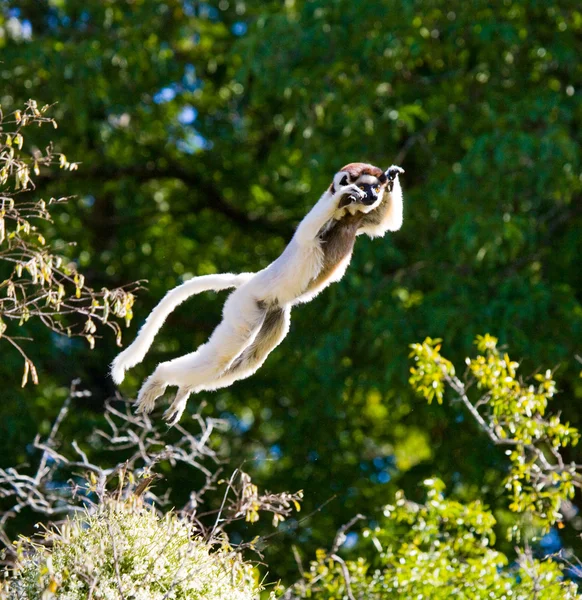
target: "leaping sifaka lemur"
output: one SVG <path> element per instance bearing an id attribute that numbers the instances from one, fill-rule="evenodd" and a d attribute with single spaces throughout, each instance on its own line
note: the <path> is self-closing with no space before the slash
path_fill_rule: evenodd
<path id="1" fill-rule="evenodd" d="M 404 170 L 394 165 L 385 171 L 369 164 L 351 162 L 335 175 L 330 186 L 300 223 L 292 239 L 281 255 L 266 268 L 256 273 L 220 274 L 195 277 L 171 290 L 152 311 L 134 342 L 112 362 L 112 377 L 117 384 L 123 382 L 125 370 L 141 362 L 169 313 L 190 296 L 204 291 L 237 288 L 228 298 L 223 309 L 223 318 L 207 342 L 191 353 L 160 364 L 145 382 L 138 393 L 137 412 L 150 413 L 168 385 L 178 386 L 177 396 L 163 417 L 172 425 L 179 421 L 190 394 L 225 387 L 254 373 L 264 362 L 271 351 L 283 340 L 289 330 L 291 306 L 308 302 L 330 284 L 342 278 L 350 261 L 356 236 L 363 233 L 373 238 L 400 229 L 403 218 L 403 201 L 398 176 Z"/>

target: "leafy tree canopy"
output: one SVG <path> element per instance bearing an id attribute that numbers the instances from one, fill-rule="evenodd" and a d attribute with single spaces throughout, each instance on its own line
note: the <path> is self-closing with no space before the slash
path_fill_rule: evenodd
<path id="1" fill-rule="evenodd" d="M 261 484 L 274 489 L 305 489 L 306 514 L 331 499 L 313 519 L 288 536 L 321 545 L 358 510 L 370 514 L 401 487 L 412 500 L 423 501 L 417 483 L 437 472 L 460 499 L 483 498 L 495 514 L 506 509 L 498 493 L 506 475 L 504 450 L 477 432 L 460 403 L 426 406 L 409 388 L 407 346 L 428 336 L 445 338 L 454 364 L 468 354 L 476 333 L 491 330 L 523 363 L 524 374 L 559 362 L 557 407 L 565 421 L 579 422 L 582 387 L 574 358 L 582 331 L 581 209 L 580 102 L 582 13 L 577 2 L 422 2 L 324 0 L 190 2 L 186 0 L 21 0 L 0 6 L 0 105 L 8 113 L 32 97 L 54 106 L 59 131 L 37 130 L 34 141 L 40 149 L 55 138 L 58 150 L 81 165 L 63 178 L 42 171 L 35 191 L 39 198 L 78 195 L 54 220 L 51 240 L 79 240 L 73 253 L 94 290 L 147 278 L 149 284 L 134 306 L 136 327 L 166 290 L 189 275 L 263 268 L 280 253 L 297 223 L 343 164 L 354 160 L 403 165 L 406 210 L 403 230 L 382 240 L 359 239 L 347 278 L 311 303 L 295 310 L 291 335 L 252 379 L 190 401 L 208 402 L 207 413 L 229 418 L 232 430 L 222 438 L 222 451 L 249 461 L 245 466 Z M 9 466 L 28 457 L 18 451 L 54 416 L 71 378 L 81 376 L 100 400 L 113 390 L 104 374 L 117 349 L 111 337 L 91 352 L 82 343 L 54 338 L 30 322 L 26 331 L 38 341 L 32 353 L 42 384 L 24 392 L 7 386 L 0 409 L 1 462 Z M 123 389 L 130 395 L 156 362 L 191 350 L 206 338 L 218 320 L 222 298 L 200 296 L 174 314 L 144 367 L 134 370 Z M 101 400 L 79 402 L 76 428 L 88 431 L 101 417 Z M 5 350 L 0 368 L 5 383 L 20 378 L 20 357 Z M 266 553 L 283 553 L 276 574 L 295 568 L 282 537 L 270 542 Z M 563 537 L 573 545 L 577 538 L 568 528 Z"/>

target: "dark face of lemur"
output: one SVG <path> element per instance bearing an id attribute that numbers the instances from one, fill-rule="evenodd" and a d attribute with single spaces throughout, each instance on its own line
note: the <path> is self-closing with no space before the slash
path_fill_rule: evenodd
<path id="1" fill-rule="evenodd" d="M 384 172 L 380 169 L 376 167 L 362 163 L 351 163 L 339 170 L 346 173 L 338 184 L 342 186 L 350 184 L 355 184 L 365 193 L 365 197 L 358 197 L 354 194 L 349 194 L 341 200 L 339 206 L 343 207 L 355 202 L 369 206 L 374 205 L 382 196 L 385 191 L 391 192 L 393 188 L 394 180 L 398 174 L 405 172 L 399 167 L 393 166 Z M 334 191 L 334 184 L 332 184 L 332 194 Z"/>

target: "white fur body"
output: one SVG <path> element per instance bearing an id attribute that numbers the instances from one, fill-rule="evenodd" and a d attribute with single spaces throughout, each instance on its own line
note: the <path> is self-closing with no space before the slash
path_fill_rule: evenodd
<path id="1" fill-rule="evenodd" d="M 293 305 L 309 301 L 330 284 L 342 278 L 351 260 L 351 250 L 337 265 L 327 279 L 314 283 L 324 266 L 325 251 L 320 233 L 331 227 L 348 212 L 352 215 L 357 211 L 365 214 L 360 233 L 366 233 L 372 237 L 381 236 L 388 230 L 394 231 L 402 225 L 402 195 L 397 175 L 391 181 L 390 193 L 370 175 L 362 175 L 353 183 L 342 185 L 339 181 L 345 181 L 345 173 L 341 170 L 334 178 L 334 182 L 300 223 L 292 239 L 281 255 L 266 268 L 256 273 L 210 275 L 194 278 L 171 290 L 154 309 L 144 324 L 134 342 L 113 361 L 111 372 L 116 384 L 123 381 L 125 371 L 143 360 L 157 333 L 172 310 L 190 296 L 203 291 L 237 288 L 227 299 L 223 309 L 223 318 L 207 342 L 191 353 L 160 364 L 142 386 L 137 399 L 138 411 L 149 412 L 154 408 L 156 399 L 163 394 L 167 385 L 176 385 L 179 389 L 175 399 L 164 417 L 173 424 L 180 419 L 190 393 L 225 387 L 254 373 L 264 362 L 269 354 L 287 335 L 290 323 L 290 312 Z M 348 194 L 362 199 L 361 183 L 375 183 L 380 191 L 373 204 L 365 205 L 356 202 L 340 209 L 337 204 Z"/>

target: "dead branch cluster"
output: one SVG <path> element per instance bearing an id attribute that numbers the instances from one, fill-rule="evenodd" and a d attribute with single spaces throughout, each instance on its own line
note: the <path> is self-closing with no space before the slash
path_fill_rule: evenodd
<path id="1" fill-rule="evenodd" d="M 130 403 L 120 398 L 107 401 L 105 409 L 106 427 L 94 430 L 87 440 L 64 443 L 59 432 L 74 402 L 90 395 L 88 391 L 79 388 L 79 381 L 75 381 L 47 437 L 37 436 L 32 446 L 35 451 L 36 463 L 20 468 L 0 469 L 0 496 L 4 507 L 0 514 L 0 540 L 9 551 L 13 546 L 6 529 L 9 521 L 25 510 L 33 511 L 42 518 L 58 521 L 79 510 L 93 510 L 110 497 L 121 499 L 135 495 L 163 511 L 170 503 L 170 488 L 160 495 L 157 490 L 165 487 L 162 483 L 154 484 L 160 477 L 159 472 L 182 465 L 193 474 L 188 480 L 203 483 L 190 491 L 188 502 L 176 512 L 193 521 L 201 535 L 210 542 L 225 540 L 225 528 L 234 521 L 243 520 L 255 522 L 263 512 L 271 514 L 275 526 L 300 507 L 302 493 L 261 493 L 246 472 L 237 467 L 228 479 L 220 479 L 227 466 L 212 447 L 211 438 L 214 431 L 226 429 L 227 423 L 220 419 L 202 416 L 203 405 L 191 420 L 169 431 L 164 425 L 159 426 L 147 416 L 134 414 Z M 109 466 L 98 465 L 89 457 L 97 448 L 113 459 Z M 218 507 L 208 506 L 207 492 L 218 489 L 223 498 Z"/>

